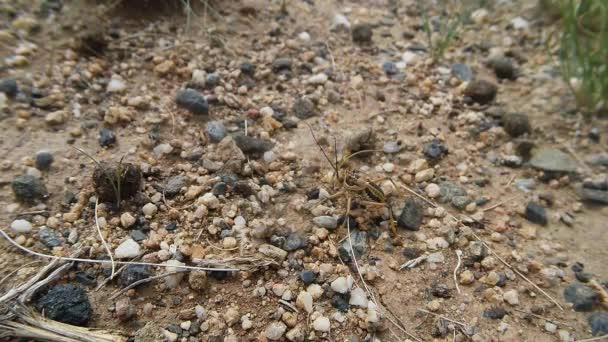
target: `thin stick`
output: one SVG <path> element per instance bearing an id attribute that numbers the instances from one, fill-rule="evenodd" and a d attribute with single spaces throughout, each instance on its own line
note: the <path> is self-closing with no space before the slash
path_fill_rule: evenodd
<path id="1" fill-rule="evenodd" d="M 158 275 L 142 279 L 137 281 L 122 289 L 118 291 L 110 297 L 110 300 L 112 300 L 119 296 L 121 294 L 141 284 L 153 281 L 154 280 L 168 276 L 180 273 L 187 272 L 187 270 L 179 270 L 181 271 L 169 272 Z M 181 266 L 175 266 L 171 265 L 174 267 L 183 267 Z"/>
<path id="2" fill-rule="evenodd" d="M 572 326 L 566 323 L 553 319 L 539 315 L 524 310 L 516 309 L 518 308 L 513 308 L 514 311 L 518 312 L 535 317 L 541 319 L 546 320 L 544 321 L 555 323 L 561 325 L 572 327 Z"/>
<path id="3" fill-rule="evenodd" d="M 21 250 L 32 255 L 45 258 L 64 261 L 72 261 L 92 263 L 98 263 L 102 264 L 106 263 L 110 263 L 110 261 L 106 260 L 86 259 L 84 258 L 68 257 L 62 257 L 36 252 L 19 245 L 2 229 L 0 227 L 0 234 L 16 247 Z M 178 267 L 193 270 L 216 271 L 222 271 L 226 272 L 239 271 L 239 269 L 229 268 L 214 268 L 194 266 L 184 265 Z M 142 265 L 160 267 L 175 267 L 174 265 L 170 265 L 154 263 L 140 262 L 134 262 L 116 261 L 116 264 L 127 265 Z"/>
<path id="4" fill-rule="evenodd" d="M 596 337 L 580 340 L 574 341 L 577 342 L 586 342 L 597 341 L 601 340 L 608 339 L 608 334 L 607 334 L 605 335 L 604 335 Z"/>
<path id="5" fill-rule="evenodd" d="M 490 211 L 507 203 L 513 200 L 520 198 L 524 196 L 524 194 L 518 194 L 518 195 L 508 198 L 487 208 L 482 209 L 482 212 L 485 212 Z"/>
<path id="6" fill-rule="evenodd" d="M 94 211 L 95 223 L 98 234 L 101 240 L 103 245 L 107 252 L 110 258 L 111 264 L 111 274 L 110 279 L 114 278 L 115 272 L 115 262 L 110 248 L 104 238 L 102 234 L 98 219 L 98 204 L 99 200 L 97 196 L 96 199 Z"/>
<path id="7" fill-rule="evenodd" d="M 104 279 L 101 284 L 99 284 L 95 291 L 96 292 L 98 291 L 110 281 L 114 278 L 112 277 L 108 277 Z M 128 265 L 123 265 L 122 267 L 118 269 L 114 275 L 115 276 L 119 275 Z"/>
<path id="8" fill-rule="evenodd" d="M 460 290 L 457 278 L 457 272 L 461 265 L 461 259 L 462 251 L 460 250 L 456 250 L 456 254 L 458 259 L 457 264 L 454 270 L 453 275 L 455 285 L 456 291 L 457 289 L 458 294 L 461 294 L 461 290 Z"/>
<path id="9" fill-rule="evenodd" d="M 447 317 L 434 313 L 424 309 L 418 308 L 417 311 L 418 311 L 432 315 L 439 318 L 464 327 L 466 326 L 466 324 L 458 321 L 456 321 Z"/>

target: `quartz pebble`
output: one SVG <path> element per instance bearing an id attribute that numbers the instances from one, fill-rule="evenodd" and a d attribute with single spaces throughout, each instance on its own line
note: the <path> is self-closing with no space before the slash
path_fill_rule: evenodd
<path id="1" fill-rule="evenodd" d="M 21 219 L 16 219 L 18 220 L 14 220 L 11 224 L 10 227 L 13 231 L 17 233 L 24 234 L 31 232 L 33 228 L 32 224 L 29 221 Z"/>

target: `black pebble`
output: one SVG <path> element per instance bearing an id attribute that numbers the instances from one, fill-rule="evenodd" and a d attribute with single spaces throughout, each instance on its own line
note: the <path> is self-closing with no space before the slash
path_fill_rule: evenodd
<path id="1" fill-rule="evenodd" d="M 92 314 L 92 309 L 86 292 L 79 286 L 72 284 L 57 285 L 52 288 L 36 302 L 36 306 L 39 311 L 44 312 L 46 317 L 60 322 L 80 326 L 86 326 L 90 319 Z"/>
<path id="2" fill-rule="evenodd" d="M 41 151 L 36 154 L 35 159 L 35 167 L 40 170 L 45 170 L 49 169 L 54 160 L 53 156 L 50 152 L 46 151 Z"/>
<path id="3" fill-rule="evenodd" d="M 98 139 L 99 143 L 102 147 L 107 147 L 115 144 L 116 142 L 116 137 L 115 133 L 111 130 L 107 128 L 103 128 L 99 130 L 99 135 Z"/>
<path id="4" fill-rule="evenodd" d="M 525 215 L 526 219 L 531 222 L 536 223 L 542 225 L 547 225 L 548 222 L 545 208 L 539 204 L 531 200 L 526 206 Z"/>
<path id="5" fill-rule="evenodd" d="M 308 285 L 313 283 L 316 279 L 316 276 L 314 272 L 309 270 L 305 270 L 300 273 L 300 278 L 304 284 Z"/>

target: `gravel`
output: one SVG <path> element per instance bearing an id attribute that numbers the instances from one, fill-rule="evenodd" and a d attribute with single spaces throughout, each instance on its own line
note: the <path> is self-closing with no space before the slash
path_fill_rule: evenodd
<path id="1" fill-rule="evenodd" d="M 423 213 L 423 207 L 421 203 L 413 198 L 410 197 L 405 200 L 404 205 L 402 211 L 397 220 L 397 225 L 406 229 L 414 231 L 419 230 L 422 223 Z"/>
<path id="2" fill-rule="evenodd" d="M 564 297 L 567 302 L 572 303 L 572 308 L 576 311 L 590 311 L 598 304 L 600 299 L 597 293 L 591 288 L 583 284 L 579 283 L 573 283 L 564 289 Z"/>
<path id="3" fill-rule="evenodd" d="M 227 134 L 227 130 L 224 125 L 221 121 L 209 121 L 206 126 L 206 132 L 210 140 L 215 143 L 220 142 Z"/>
<path id="4" fill-rule="evenodd" d="M 14 193 L 18 200 L 24 202 L 30 202 L 43 199 L 48 196 L 48 192 L 44 183 L 39 179 L 33 176 L 29 175 L 24 175 L 16 177 L 12 182 L 11 186 Z"/>
<path id="5" fill-rule="evenodd" d="M 209 111 L 208 101 L 198 92 L 196 90 L 188 88 L 178 91 L 175 100 L 177 105 L 189 111 L 194 114 L 199 115 L 207 115 Z"/>
<path id="6" fill-rule="evenodd" d="M 36 301 L 36 306 L 39 311 L 44 312 L 45 317 L 64 323 L 79 326 L 86 326 L 90 320 L 92 315 L 92 308 L 86 293 L 81 287 L 73 284 L 64 284 L 60 285 L 56 285 Z"/>

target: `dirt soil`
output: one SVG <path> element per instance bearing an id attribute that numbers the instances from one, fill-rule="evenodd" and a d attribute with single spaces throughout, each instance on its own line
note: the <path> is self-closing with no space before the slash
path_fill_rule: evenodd
<path id="1" fill-rule="evenodd" d="M 1 1 L 0 80 L 16 79 L 19 94 L 0 99 L 0 226 L 13 240 L 38 253 L 67 257 L 79 245 L 88 259 L 108 259 L 96 228 L 93 171 L 96 164 L 75 146 L 104 163 L 123 161 L 141 166 L 144 175 L 140 193 L 115 209 L 112 203 L 99 203 L 98 214 L 106 223 L 101 229 L 113 252 L 136 231 L 142 234 L 140 260 L 159 264 L 173 258 L 192 266 L 201 260 L 253 257 L 273 263 L 232 272 L 210 272 L 202 290 L 188 273 L 174 288 L 161 278 L 113 297 L 124 285 L 114 280 L 96 289 L 110 274 L 110 266 L 78 262 L 59 283 L 76 283 L 85 288 L 94 311 L 87 327 L 117 330 L 139 341 L 246 341 L 250 340 L 335 341 L 577 341 L 608 333 L 608 327 L 593 332 L 587 318 L 594 312 L 604 312 L 600 303 L 580 313 L 564 297 L 564 289 L 577 281 L 574 269 L 581 267 L 600 283 L 608 281 L 608 241 L 605 237 L 608 206 L 581 200 L 578 190 L 582 181 L 606 177 L 606 167 L 592 163 L 593 156 L 607 152 L 608 121 L 581 116 L 559 73 L 554 36 L 558 27 L 531 1 L 490 1 L 484 11 L 478 11 L 439 61 L 431 62 L 415 1 L 285 1 L 242 1 L 192 2 L 191 12 L 171 1 L 134 2 L 54 1 Z M 2 239 L 0 246 L 0 278 L 3 291 L 20 284 L 37 271 L 43 260 L 24 252 Z M 377 199 L 368 191 L 349 190 L 336 180 L 331 163 L 357 150 L 352 146 L 367 129 L 373 131 L 372 151 L 350 159 L 346 169 L 359 179 L 373 179 L 385 198 Z M 358 231 L 369 233 L 355 266 L 338 249 L 347 241 L 347 226 L 323 227 L 312 218 L 326 216 L 344 221 L 349 195 Z M 566 154 L 576 170 L 556 174 L 530 166 L 520 146 L 533 144 L 532 154 L 552 147 Z M 497 86 L 497 96 L 484 103 L 471 103 L 465 94 L 468 83 L 453 72 L 454 63 L 469 65 L 475 80 L 486 79 Z M 351 276 L 358 288 L 370 287 L 366 299 L 378 303 L 339 311 L 334 279 Z M 40 177 L 50 195 L 30 203 L 18 200 L 10 184 L 23 173 Z M 414 201 L 422 224 L 418 229 L 404 229 L 400 223 L 392 235 L 389 212 L 398 218 L 406 201 Z M 197 114 L 176 102 L 179 90 L 193 87 L 208 102 L 208 114 Z M 470 203 L 458 209 L 433 191 L 448 181 L 462 188 Z M 296 298 L 303 292 L 315 292 L 302 281 L 302 271 L 312 271 L 321 290 L 310 313 Z M 503 127 L 510 113 L 525 113 L 530 129 L 516 138 Z M 511 61 L 518 75 L 515 79 L 499 79 L 489 62 L 495 56 Z M 235 140 L 244 134 L 273 144 L 250 153 Z M 534 223 L 525 209 L 530 201 L 545 207 L 547 224 Z M 49 169 L 36 170 L 35 155 L 45 149 L 55 158 Z M 187 180 L 174 197 L 164 194 L 169 180 L 182 174 Z M 49 228 L 58 234 L 61 243 L 48 247 L 38 232 Z M 260 245 L 278 245 L 286 254 L 278 259 L 260 253 Z M 352 39 L 362 24 L 374 32 L 371 41 Z M 116 141 L 101 147 L 99 135 L 102 128 L 111 129 Z M 424 148 L 436 142 L 448 150 L 431 159 Z M 33 228 L 24 233 L 11 228 L 17 218 L 27 220 Z M 208 122 L 221 122 L 226 131 L 215 141 Z M 122 317 L 116 301 L 127 297 L 132 316 Z M 245 183 L 245 195 L 227 180 L 232 176 Z M 419 265 L 401 269 L 403 264 L 422 255 Z M 78 283 L 82 272 L 93 278 L 93 284 Z M 339 13 L 348 21 L 347 27 L 334 24 Z M 481 238 L 490 247 L 475 256 Z M 151 216 L 142 211 L 149 202 L 157 209 Z M 320 194 L 341 194 L 318 204 Z M 506 310 L 501 317 L 489 319 L 489 311 Z M 305 240 L 293 250 L 287 246 L 293 239 Z M 522 161 L 515 166 L 503 161 L 515 156 Z M 162 274 L 166 268 L 153 266 L 153 274 Z M 328 318 L 331 328 L 323 330 L 322 318 Z M 522 191 L 522 179 L 535 184 Z M 137 221 L 126 225 L 125 212 Z M 310 115 L 298 112 L 310 104 Z M 252 73 L 243 61 L 256 66 Z M 387 153 L 387 144 L 399 149 Z M 365 200 L 383 203 L 365 206 Z M 116 80 L 119 90 L 109 91 Z"/>

